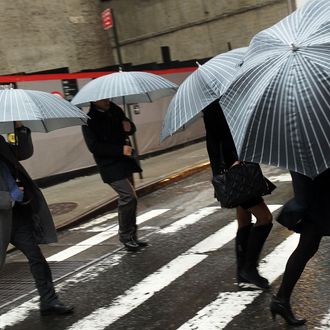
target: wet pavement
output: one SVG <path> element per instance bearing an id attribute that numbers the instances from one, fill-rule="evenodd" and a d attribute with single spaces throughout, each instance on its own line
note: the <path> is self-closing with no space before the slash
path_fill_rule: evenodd
<path id="1" fill-rule="evenodd" d="M 59 329 L 94 329 L 138 330 L 189 329 L 209 330 L 216 329 L 288 329 L 279 317 L 273 322 L 268 307 L 272 292 L 276 290 L 288 256 L 296 244 L 296 236 L 276 223 L 264 249 L 260 266 L 261 272 L 273 282 L 273 289 L 269 292 L 239 289 L 235 282 L 234 236 L 236 231 L 235 214 L 233 210 L 221 209 L 213 197 L 208 168 L 180 181 L 174 182 L 139 199 L 139 235 L 150 242 L 150 246 L 137 253 L 129 253 L 122 249 L 116 234 L 116 210 L 102 216 L 61 231 L 59 244 L 42 247 L 50 263 L 61 299 L 67 303 L 75 305 L 75 314 L 63 317 L 39 317 L 36 292 L 29 292 L 33 287 L 24 257 L 15 252 L 10 254 L 4 272 L 0 278 L 0 328 L 20 330 Z M 330 242 L 325 238 L 318 253 L 309 264 L 294 293 L 293 307 L 298 315 L 308 318 L 308 325 L 299 329 L 329 329 L 329 294 L 330 264 L 329 260 Z M 285 171 L 266 167 L 267 176 L 272 178 L 278 187 L 266 200 L 275 217 L 283 203 L 292 195 L 291 184 Z M 7 283 L 15 282 L 20 287 L 5 298 Z M 72 254 L 71 247 L 80 248 L 78 253 Z"/>

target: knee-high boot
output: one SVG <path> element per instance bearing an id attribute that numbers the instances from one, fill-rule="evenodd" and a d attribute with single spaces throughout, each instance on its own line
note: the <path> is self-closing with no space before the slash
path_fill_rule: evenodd
<path id="1" fill-rule="evenodd" d="M 254 225 L 250 231 L 245 258 L 246 258 L 244 266 L 240 273 L 240 276 L 247 281 L 254 284 L 259 287 L 263 289 L 269 289 L 269 284 L 268 280 L 260 275 L 257 268 L 258 266 L 259 257 L 265 242 L 272 228 L 272 223 L 264 225 L 256 226 Z"/>
<path id="2" fill-rule="evenodd" d="M 249 225 L 239 228 L 237 231 L 235 239 L 235 250 L 236 254 L 237 270 L 236 274 L 237 282 L 239 283 L 244 282 L 248 282 L 240 276 L 240 272 L 241 272 L 245 264 L 246 258 L 246 252 L 250 233 L 251 227 L 252 229 L 253 224 L 249 224 Z"/>

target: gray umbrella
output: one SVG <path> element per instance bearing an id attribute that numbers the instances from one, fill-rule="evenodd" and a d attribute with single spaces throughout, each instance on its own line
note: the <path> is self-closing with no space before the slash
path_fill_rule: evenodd
<path id="1" fill-rule="evenodd" d="M 36 132 L 48 132 L 53 130 L 70 126 L 81 125 L 85 124 L 87 120 L 87 115 L 74 105 L 58 96 L 48 93 L 40 91 L 17 89 L 7 89 L 3 90 L 0 90 L 0 134 L 13 132 L 13 121 L 20 121 L 27 127 Z"/>
<path id="2" fill-rule="evenodd" d="M 313 177 L 330 167 L 330 0 L 313 0 L 270 28 L 259 33 L 252 39 L 238 76 L 221 99 L 220 103 L 232 132 L 235 143 L 241 159 L 283 167 Z"/>
<path id="3" fill-rule="evenodd" d="M 163 97 L 172 95 L 175 93 L 178 86 L 166 79 L 158 75 L 150 73 L 136 71 L 124 72 L 120 71 L 115 73 L 109 74 L 95 79 L 86 84 L 74 97 L 71 102 L 76 105 L 84 105 L 90 102 L 105 99 L 111 99 L 114 103 L 119 104 L 148 103 Z"/>
<path id="4" fill-rule="evenodd" d="M 180 86 L 176 94 L 171 101 L 165 117 L 161 134 L 161 140 L 174 133 L 184 125 L 192 120 L 207 106 L 222 95 L 232 80 L 242 62 L 243 57 L 247 48 L 239 48 L 234 50 L 218 55 L 202 65 L 199 65 L 198 69 L 188 76 Z"/>

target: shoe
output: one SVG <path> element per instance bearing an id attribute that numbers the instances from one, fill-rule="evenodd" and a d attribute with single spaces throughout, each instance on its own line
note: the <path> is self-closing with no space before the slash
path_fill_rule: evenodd
<path id="1" fill-rule="evenodd" d="M 273 320 L 275 320 L 277 314 L 278 315 L 279 315 L 283 317 L 283 318 L 289 325 L 298 326 L 304 325 L 306 323 L 306 319 L 296 319 L 291 309 L 291 307 L 289 303 L 284 301 L 280 299 L 273 295 L 272 300 L 270 305 L 270 309 L 272 316 Z"/>
<path id="2" fill-rule="evenodd" d="M 261 276 L 256 268 L 251 268 L 247 269 L 243 269 L 239 274 L 241 279 L 245 280 L 245 282 L 251 283 L 264 290 L 266 290 L 270 289 L 270 285 L 267 279 Z"/>
<path id="3" fill-rule="evenodd" d="M 136 242 L 138 241 L 132 240 L 128 241 L 123 243 L 127 251 L 136 251 L 140 249 L 142 247 Z"/>
<path id="4" fill-rule="evenodd" d="M 41 306 L 40 311 L 40 312 L 42 316 L 49 315 L 61 315 L 72 314 L 74 311 L 74 307 L 72 306 L 67 306 L 62 303 L 58 301 L 57 302 L 52 304 Z"/>
<path id="5" fill-rule="evenodd" d="M 149 243 L 145 241 L 137 240 L 134 241 L 141 247 L 145 247 L 149 245 Z"/>

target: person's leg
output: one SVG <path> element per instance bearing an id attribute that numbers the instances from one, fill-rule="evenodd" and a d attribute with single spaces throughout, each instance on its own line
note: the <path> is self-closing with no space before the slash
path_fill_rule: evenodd
<path id="1" fill-rule="evenodd" d="M 241 269 L 242 270 L 246 260 L 246 252 L 250 231 L 253 225 L 251 222 L 251 213 L 243 208 L 238 206 L 236 209 L 237 216 L 238 228 L 235 239 L 235 245 L 236 259 L 237 267 L 236 278 L 238 283 L 248 282 L 240 276 Z"/>
<path id="2" fill-rule="evenodd" d="M 74 310 L 72 307 L 68 307 L 62 304 L 58 299 L 54 286 L 50 268 L 37 243 L 33 234 L 33 228 L 31 220 L 24 215 L 28 214 L 19 209 L 14 208 L 13 215 L 13 222 L 11 238 L 11 243 L 27 257 L 32 276 L 34 277 L 35 284 L 40 297 L 40 308 L 42 314 L 65 314 L 70 313 Z"/>
<path id="3" fill-rule="evenodd" d="M 120 180 L 110 183 L 110 186 L 116 191 L 119 196 L 118 203 L 118 210 L 119 232 L 119 237 L 120 241 L 124 244 L 127 249 L 131 250 L 135 250 L 143 246 L 147 246 L 148 243 L 137 240 L 137 227 L 136 223 L 137 203 L 137 198 L 136 193 L 129 179 Z"/>
<path id="4" fill-rule="evenodd" d="M 240 276 L 247 281 L 254 284 L 259 287 L 263 289 L 269 289 L 269 281 L 260 275 L 257 269 L 260 255 L 263 247 L 268 236 L 272 228 L 272 215 L 267 206 L 262 200 L 256 205 L 249 208 L 248 211 L 252 213 L 256 218 L 256 222 L 250 230 L 249 236 L 246 248 L 245 260 L 245 264 L 241 272 L 240 271 Z"/>
<path id="5" fill-rule="evenodd" d="M 278 291 L 277 295 L 273 297 L 270 308 L 274 318 L 276 314 L 281 315 L 289 324 L 300 325 L 304 324 L 307 320 L 297 320 L 292 312 L 290 304 L 290 300 L 293 290 L 303 271 L 307 263 L 315 254 L 318 250 L 322 237 L 320 234 L 316 233 L 311 226 L 307 225 L 303 227 L 298 245 L 289 258 L 282 278 L 282 282 Z"/>

